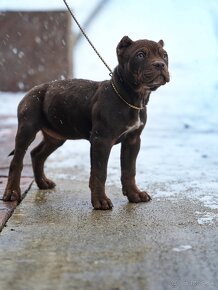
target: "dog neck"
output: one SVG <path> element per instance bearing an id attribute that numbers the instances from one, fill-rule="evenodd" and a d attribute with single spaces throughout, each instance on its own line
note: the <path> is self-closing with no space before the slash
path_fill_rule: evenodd
<path id="1" fill-rule="evenodd" d="M 114 70 L 111 82 L 112 82 L 112 86 L 117 95 L 128 105 L 134 109 L 143 110 L 148 103 L 151 91 L 146 87 L 142 85 L 134 84 L 134 85 L 129 83 L 123 76 L 122 70 L 119 65 Z"/>

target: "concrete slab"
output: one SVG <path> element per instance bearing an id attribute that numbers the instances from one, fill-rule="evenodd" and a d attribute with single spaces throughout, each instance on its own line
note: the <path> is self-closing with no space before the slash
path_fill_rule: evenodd
<path id="1" fill-rule="evenodd" d="M 12 215 L 14 210 L 18 204 L 16 201 L 10 202 L 4 202 L 2 199 L 3 193 L 6 186 L 7 178 L 8 177 L 4 177 L 0 176 L 0 232 L 4 227 L 8 220 L 11 216 Z M 21 181 L 21 185 L 22 199 L 23 199 L 30 188 L 32 184 L 33 180 L 33 178 L 31 177 L 22 177 Z"/>
<path id="2" fill-rule="evenodd" d="M 113 211 L 94 211 L 90 204 L 89 190 L 83 180 L 77 180 L 71 181 L 63 179 L 57 179 L 58 187 L 53 191 L 41 191 L 33 186 L 22 203 L 17 207 L 6 228 L 2 231 L 0 241 L 0 290 L 41 289 L 87 289 L 91 290 L 110 289 L 130 290 L 139 289 L 159 290 L 180 289 L 202 289 L 215 290 L 218 282 L 217 271 L 218 262 L 216 224 L 210 225 L 200 225 L 197 221 L 195 213 L 204 209 L 201 203 L 181 198 L 154 198 L 152 202 L 145 204 L 129 204 L 126 198 L 122 196 L 119 187 L 109 186 L 109 193 L 115 205 Z"/>

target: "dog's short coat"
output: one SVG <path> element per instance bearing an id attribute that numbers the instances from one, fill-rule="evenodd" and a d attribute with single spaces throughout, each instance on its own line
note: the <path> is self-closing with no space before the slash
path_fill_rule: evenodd
<path id="1" fill-rule="evenodd" d="M 136 165 L 136 160 L 140 147 L 140 135 L 146 123 L 147 114 L 146 107 L 151 92 L 169 81 L 168 64 L 168 57 L 166 52 L 163 48 L 163 41 L 156 42 L 147 40 L 132 41 L 129 37 L 124 36 L 117 46 L 118 65 L 114 70 L 112 79 L 100 82 L 78 79 L 55 81 L 37 86 L 30 90 L 19 104 L 18 111 L 18 127 L 13 158 L 10 165 L 8 181 L 3 197 L 4 201 L 15 200 L 20 201 L 21 197 L 20 188 L 20 180 L 23 163 L 23 158 L 28 147 L 34 139 L 37 132 L 41 130 L 44 137 L 41 143 L 31 151 L 32 163 L 36 183 L 40 189 L 52 189 L 56 184 L 46 177 L 44 171 L 44 163 L 48 156 L 64 143 L 68 139 L 88 139 L 91 144 L 91 170 L 89 186 L 91 190 L 91 199 L 94 209 L 112 209 L 112 201 L 105 195 L 105 184 L 107 172 L 107 164 L 110 152 L 113 145 L 121 142 L 121 180 L 123 193 L 130 202 L 146 202 L 150 200 L 150 196 L 144 191 L 140 191 L 135 183 Z M 141 109 L 132 108 L 132 105 Z"/>

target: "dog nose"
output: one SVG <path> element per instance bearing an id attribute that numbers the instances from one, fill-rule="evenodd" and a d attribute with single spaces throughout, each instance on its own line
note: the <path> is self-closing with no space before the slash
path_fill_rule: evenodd
<path id="1" fill-rule="evenodd" d="M 155 61 L 153 64 L 154 67 L 158 70 L 163 70 L 165 66 L 165 63 L 161 61 Z"/>

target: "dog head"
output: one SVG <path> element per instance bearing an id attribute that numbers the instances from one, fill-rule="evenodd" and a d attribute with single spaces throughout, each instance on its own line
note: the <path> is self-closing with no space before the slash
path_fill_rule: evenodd
<path id="1" fill-rule="evenodd" d="M 122 75 L 129 84 L 130 85 L 140 89 L 142 87 L 151 91 L 155 90 L 162 85 L 166 84 L 170 79 L 168 69 L 168 57 L 167 53 L 164 49 L 164 44 L 163 40 L 156 42 L 148 40 L 144 40 L 132 41 L 128 36 L 124 36 L 119 43 L 117 47 L 117 55 L 120 68 L 122 72 Z"/>

